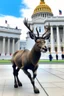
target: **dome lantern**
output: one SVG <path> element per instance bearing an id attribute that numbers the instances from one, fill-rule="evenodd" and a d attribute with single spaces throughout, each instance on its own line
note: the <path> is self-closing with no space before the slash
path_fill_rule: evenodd
<path id="1" fill-rule="evenodd" d="M 40 4 L 44 4 L 45 3 L 44 0 L 40 0 Z"/>

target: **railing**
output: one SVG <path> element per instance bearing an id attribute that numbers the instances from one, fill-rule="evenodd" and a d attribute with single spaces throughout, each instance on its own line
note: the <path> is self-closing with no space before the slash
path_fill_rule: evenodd
<path id="1" fill-rule="evenodd" d="M 51 20 L 64 20 L 64 16 L 53 16 L 51 17 L 47 17 L 46 20 L 50 19 Z"/>
<path id="2" fill-rule="evenodd" d="M 7 27 L 0 26 L 0 33 L 1 31 L 5 32 L 9 32 L 16 33 L 20 33 L 21 35 L 21 29 L 19 29 Z"/>

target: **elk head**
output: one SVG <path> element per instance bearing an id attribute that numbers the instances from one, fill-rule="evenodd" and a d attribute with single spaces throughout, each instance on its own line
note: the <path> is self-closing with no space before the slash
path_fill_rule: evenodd
<path id="1" fill-rule="evenodd" d="M 24 21 L 25 26 L 30 30 L 29 33 L 30 38 L 34 40 L 35 40 L 36 44 L 36 49 L 42 52 L 47 52 L 47 47 L 45 45 L 46 42 L 44 41 L 50 38 L 50 32 L 47 31 L 49 31 L 49 27 L 51 26 L 45 27 L 46 32 L 40 37 L 39 34 L 38 29 L 36 27 L 37 37 L 33 32 L 33 30 L 31 30 L 30 25 L 26 19 Z"/>

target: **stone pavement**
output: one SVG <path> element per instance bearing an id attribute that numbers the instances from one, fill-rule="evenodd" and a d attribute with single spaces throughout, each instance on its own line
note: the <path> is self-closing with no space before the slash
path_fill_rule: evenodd
<path id="1" fill-rule="evenodd" d="M 12 65 L 0 65 L 0 96 L 64 96 L 64 65 L 62 64 L 51 64 L 53 65 L 49 64 L 51 65 L 47 64 L 40 64 L 37 72 L 37 79 L 35 80 L 36 84 L 36 85 L 39 89 L 40 90 L 40 94 L 34 94 L 32 86 L 29 79 L 28 78 L 24 73 L 22 70 L 20 70 L 19 75 L 20 81 L 22 82 L 23 86 L 16 89 L 15 89 L 13 85 L 14 85 L 14 81 L 13 83 L 14 80 L 12 72 Z M 47 92 L 48 95 L 46 95 Z M 43 89 L 44 87 L 44 91 Z M 45 92 L 46 90 L 46 93 Z"/>

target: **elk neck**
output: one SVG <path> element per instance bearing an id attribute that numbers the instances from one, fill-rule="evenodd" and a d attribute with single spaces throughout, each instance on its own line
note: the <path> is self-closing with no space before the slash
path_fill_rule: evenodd
<path id="1" fill-rule="evenodd" d="M 38 63 L 38 62 L 40 58 L 41 54 L 40 50 L 36 50 L 36 44 L 35 44 L 32 49 L 30 53 L 30 57 L 29 57 L 31 60 L 31 62 L 33 65 Z"/>

